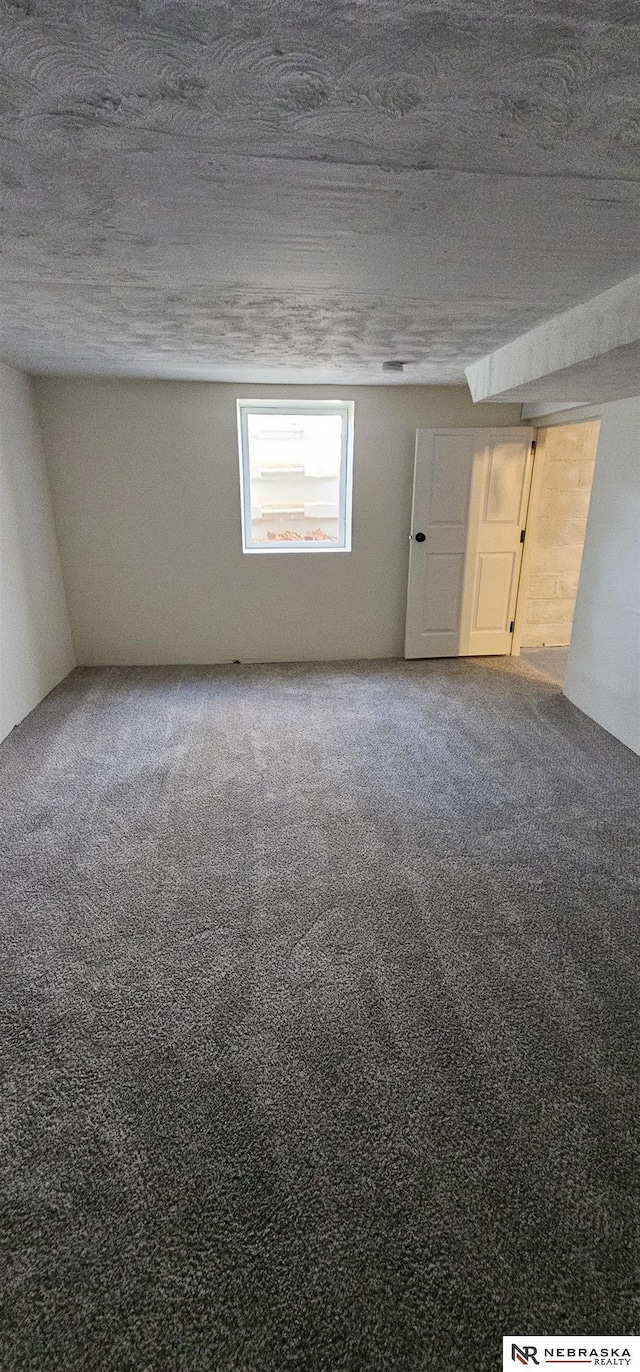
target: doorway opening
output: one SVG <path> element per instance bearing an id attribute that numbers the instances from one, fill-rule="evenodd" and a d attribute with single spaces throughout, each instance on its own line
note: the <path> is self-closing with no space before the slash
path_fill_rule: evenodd
<path id="1" fill-rule="evenodd" d="M 512 652 L 563 686 L 581 565 L 600 425 L 599 419 L 545 427 L 538 430 L 514 623 Z"/>

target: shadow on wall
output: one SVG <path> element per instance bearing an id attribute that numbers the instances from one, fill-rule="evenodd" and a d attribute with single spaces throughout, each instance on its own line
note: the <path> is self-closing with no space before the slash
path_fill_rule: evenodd
<path id="1" fill-rule="evenodd" d="M 0 649 L 0 738 L 4 737 L 74 666 L 74 656 L 44 460 L 31 385 L 27 377 L 11 368 L 0 366 L 0 558 L 1 562 Z"/>

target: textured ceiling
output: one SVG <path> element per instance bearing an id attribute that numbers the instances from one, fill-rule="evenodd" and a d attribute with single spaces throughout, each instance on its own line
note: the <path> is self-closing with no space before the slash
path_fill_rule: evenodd
<path id="1" fill-rule="evenodd" d="M 524 330 L 633 273 L 640 260 L 640 0 L 283 0 L 1 0 L 0 172 L 3 184 L 0 355 L 34 371 L 283 380 L 381 381 L 384 358 L 407 359 L 404 381 L 463 381 L 463 366 Z"/>

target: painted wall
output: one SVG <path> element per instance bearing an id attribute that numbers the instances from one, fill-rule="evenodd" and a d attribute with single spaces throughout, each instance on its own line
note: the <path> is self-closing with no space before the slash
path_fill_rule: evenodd
<path id="1" fill-rule="evenodd" d="M 594 422 L 538 429 L 537 448 L 527 522 L 526 545 L 516 623 L 516 637 L 520 646 L 565 646 L 569 644 L 581 565 L 598 438 L 599 423 Z"/>
<path id="2" fill-rule="evenodd" d="M 42 379 L 37 384 L 37 398 L 44 434 L 63 566 L 77 657 L 84 664 L 135 664 L 328 659 L 401 656 L 403 644 L 414 446 L 417 427 L 517 424 L 520 407 L 501 405 L 473 406 L 466 387 L 271 387 L 189 382 Z M 353 552 L 259 557 L 242 555 L 235 401 L 239 397 L 331 397 L 355 400 Z"/>
<path id="3" fill-rule="evenodd" d="M 74 667 L 74 657 L 48 484 L 31 382 L 23 373 L 0 364 L 0 740 Z"/>
<path id="4" fill-rule="evenodd" d="M 604 405 L 579 587 L 564 691 L 568 698 L 636 752 L 640 752 L 640 397 Z"/>

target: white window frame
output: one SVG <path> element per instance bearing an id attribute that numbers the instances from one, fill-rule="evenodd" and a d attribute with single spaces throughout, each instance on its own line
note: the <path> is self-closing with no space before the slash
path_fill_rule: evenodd
<path id="1" fill-rule="evenodd" d="M 353 459 L 354 402 L 337 400 L 308 401 L 304 400 L 251 400 L 237 399 L 237 410 L 243 552 L 249 554 L 317 554 L 351 552 Z M 339 483 L 339 535 L 337 543 L 313 543 L 306 544 L 278 542 L 267 544 L 253 541 L 251 535 L 251 492 L 249 462 L 248 424 L 248 414 L 307 414 L 340 414 L 342 418 L 342 446 Z"/>

